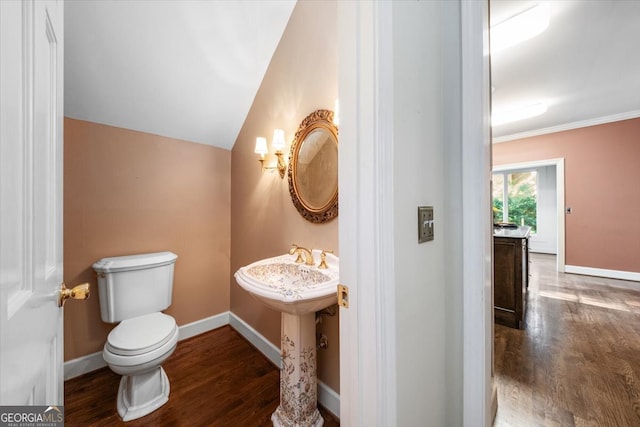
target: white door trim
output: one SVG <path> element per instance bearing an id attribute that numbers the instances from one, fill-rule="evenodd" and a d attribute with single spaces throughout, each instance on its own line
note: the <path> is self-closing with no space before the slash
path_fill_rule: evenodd
<path id="1" fill-rule="evenodd" d="M 396 426 L 395 353 L 395 316 L 393 254 L 391 243 L 393 239 L 392 212 L 384 202 L 392 197 L 393 162 L 383 156 L 392 153 L 392 70 L 384 62 L 392 58 L 388 41 L 392 40 L 389 4 L 385 2 L 338 2 L 339 56 L 339 93 L 341 106 L 340 193 L 340 229 L 341 281 L 350 287 L 350 309 L 341 309 L 340 328 L 341 366 L 341 424 L 352 426 Z M 489 121 L 488 2 L 464 2 L 460 3 L 462 36 L 462 166 L 464 248 L 463 253 L 463 405 L 465 426 L 487 426 L 491 424 L 491 365 L 493 312 L 492 308 L 491 261 L 492 220 L 490 198 L 491 154 Z"/>
<path id="2" fill-rule="evenodd" d="M 463 267 L 463 426 L 468 427 L 492 425 L 491 401 L 493 307 L 492 276 L 492 222 L 490 184 L 491 173 L 490 106 L 490 83 L 488 45 L 488 1 L 461 1 L 462 115 L 462 133 Z"/>
<path id="3" fill-rule="evenodd" d="M 528 162 L 516 163 L 495 166 L 493 169 L 494 172 L 500 172 L 509 170 L 530 169 L 548 166 L 556 166 L 556 195 L 557 217 L 557 272 L 565 272 L 565 219 L 565 174 L 564 170 L 565 158 L 554 158 Z"/>
<path id="4" fill-rule="evenodd" d="M 350 288 L 349 309 L 340 308 L 340 368 L 341 424 L 352 426 L 392 426 L 396 424 L 395 299 L 393 244 L 393 104 L 392 23 L 391 2 L 338 2 L 339 56 L 339 93 L 341 109 L 340 148 L 339 157 L 340 209 L 339 239 L 341 263 L 340 280 Z"/>

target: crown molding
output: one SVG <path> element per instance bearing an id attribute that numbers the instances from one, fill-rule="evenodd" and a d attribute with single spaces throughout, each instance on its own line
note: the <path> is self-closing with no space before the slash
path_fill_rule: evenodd
<path id="1" fill-rule="evenodd" d="M 636 118 L 640 117 L 640 109 L 628 112 L 573 122 L 565 124 L 529 131 L 498 137 L 492 139 L 492 143 L 499 143 L 536 136 L 564 131 L 603 124 Z"/>

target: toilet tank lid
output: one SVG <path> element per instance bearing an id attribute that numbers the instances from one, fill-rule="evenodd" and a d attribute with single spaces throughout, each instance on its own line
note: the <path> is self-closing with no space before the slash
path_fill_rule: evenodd
<path id="1" fill-rule="evenodd" d="M 103 273 L 107 273 L 120 271 L 133 270 L 164 265 L 173 263 L 177 260 L 177 255 L 171 252 L 158 252 L 156 253 L 151 253 L 104 258 L 94 263 L 93 268 L 96 272 Z"/>

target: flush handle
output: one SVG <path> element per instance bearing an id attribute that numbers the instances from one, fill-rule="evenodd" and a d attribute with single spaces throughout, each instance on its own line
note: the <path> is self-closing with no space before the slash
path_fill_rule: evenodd
<path id="1" fill-rule="evenodd" d="M 340 284 L 338 284 L 337 287 L 338 304 L 342 307 L 347 308 L 349 307 L 349 290 L 348 286 Z"/>
<path id="2" fill-rule="evenodd" d="M 90 294 L 90 283 L 84 283 L 76 286 L 70 289 L 66 288 L 65 284 L 61 283 L 58 299 L 58 306 L 62 307 L 67 299 L 71 298 L 81 300 L 85 300 L 89 298 Z"/>

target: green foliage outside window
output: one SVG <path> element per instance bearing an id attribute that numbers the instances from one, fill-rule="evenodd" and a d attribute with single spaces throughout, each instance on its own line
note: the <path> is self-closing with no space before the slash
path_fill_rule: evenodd
<path id="1" fill-rule="evenodd" d="M 503 203 L 502 198 L 493 198 L 493 220 L 494 224 L 503 222 Z"/>
<path id="2" fill-rule="evenodd" d="M 534 235 L 537 230 L 537 223 L 536 219 L 537 211 L 536 184 L 536 177 L 535 172 L 526 172 L 522 173 L 514 173 L 508 174 L 508 217 L 507 222 L 514 223 L 519 225 L 523 224 L 531 227 L 531 231 Z M 504 213 L 502 191 L 498 191 L 494 193 L 493 202 L 493 206 L 494 222 L 504 222 Z"/>
<path id="3" fill-rule="evenodd" d="M 535 196 L 528 195 L 530 196 L 521 196 L 509 198 L 509 222 L 515 223 L 519 225 L 524 221 L 524 225 L 530 226 L 532 234 L 536 232 L 536 200 Z"/>

